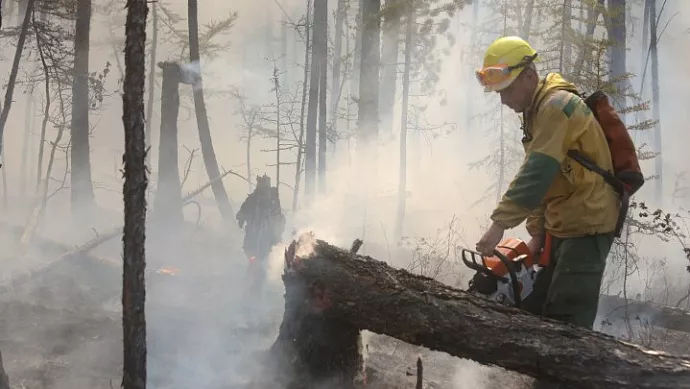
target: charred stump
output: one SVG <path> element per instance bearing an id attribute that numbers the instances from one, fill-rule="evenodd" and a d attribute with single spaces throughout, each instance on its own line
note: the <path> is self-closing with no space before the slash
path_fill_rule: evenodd
<path id="1" fill-rule="evenodd" d="M 296 244 L 294 241 L 286 253 L 286 270 L 282 277 L 286 289 L 285 298 L 285 311 L 278 337 L 271 349 L 271 353 L 278 365 L 278 381 L 285 389 L 295 389 L 325 387 L 336 389 L 354 388 L 357 380 L 362 378 L 363 364 L 361 349 L 360 329 L 346 318 L 330 315 L 332 304 L 326 292 L 326 286 L 319 279 L 305 279 L 298 270 L 301 258 L 295 255 Z"/>
<path id="2" fill-rule="evenodd" d="M 338 248 L 305 233 L 286 250 L 286 266 L 283 278 L 285 286 L 285 314 L 278 338 L 273 346 L 273 351 L 282 356 L 283 365 L 293 366 L 295 375 L 290 388 L 308 388 L 301 377 L 317 378 L 340 377 L 343 386 L 360 371 L 360 356 L 357 350 L 357 330 L 364 329 L 394 337 L 409 343 L 490 365 L 498 366 L 543 380 L 560 384 L 559 388 L 690 388 L 690 357 L 673 356 L 620 341 L 609 335 L 533 315 L 445 285 L 433 279 L 390 267 L 386 263 Z"/>

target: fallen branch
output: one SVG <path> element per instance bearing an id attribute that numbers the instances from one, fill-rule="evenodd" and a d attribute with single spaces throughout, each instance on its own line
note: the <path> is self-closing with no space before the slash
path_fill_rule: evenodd
<path id="1" fill-rule="evenodd" d="M 290 361 L 297 361 L 297 373 L 314 371 L 318 363 L 337 355 L 342 357 L 340 365 L 329 365 L 329 375 L 335 375 L 334 367 L 346 379 L 353 379 L 358 355 L 347 351 L 356 349 L 358 339 L 349 331 L 365 329 L 397 338 L 406 342 L 489 365 L 495 365 L 540 379 L 562 384 L 563 388 L 690 388 L 690 359 L 645 349 L 597 332 L 532 315 L 447 286 L 431 278 L 415 275 L 372 258 L 354 254 L 304 234 L 285 251 L 286 266 L 284 275 L 286 311 L 274 349 L 287 350 Z M 336 327 L 347 329 L 343 334 L 335 332 Z"/>

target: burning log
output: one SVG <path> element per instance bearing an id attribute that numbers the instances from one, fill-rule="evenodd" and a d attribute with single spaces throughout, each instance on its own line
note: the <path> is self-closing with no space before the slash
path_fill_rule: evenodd
<path id="1" fill-rule="evenodd" d="M 690 358 L 665 354 L 620 341 L 611 336 L 536 316 L 445 285 L 435 280 L 390 267 L 386 263 L 337 248 L 306 233 L 290 245 L 285 254 L 286 266 L 283 276 L 285 287 L 285 316 L 272 351 L 277 352 L 281 363 L 293 366 L 295 377 L 320 378 L 337 376 L 341 381 L 332 388 L 349 387 L 361 367 L 358 330 L 365 329 L 397 338 L 406 342 L 489 365 L 495 365 L 543 380 L 561 384 L 563 388 L 690 388 Z M 304 384 L 294 387 L 310 387 Z"/>

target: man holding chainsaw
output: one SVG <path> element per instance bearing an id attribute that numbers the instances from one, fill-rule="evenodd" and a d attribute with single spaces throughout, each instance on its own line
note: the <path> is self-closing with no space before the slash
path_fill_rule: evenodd
<path id="1" fill-rule="evenodd" d="M 548 268 L 538 274 L 533 291 L 522 303 L 522 308 L 533 313 L 592 329 L 596 315 L 601 283 L 607 257 L 612 244 L 619 214 L 619 206 L 617 194 L 600 175 L 587 169 L 568 156 L 568 150 L 575 150 L 588 157 L 604 170 L 612 170 L 612 158 L 604 132 L 586 104 L 577 94 L 576 87 L 556 73 L 551 73 L 541 80 L 534 64 L 538 52 L 520 37 L 502 37 L 493 42 L 486 51 L 482 70 L 477 70 L 477 78 L 486 91 L 494 91 L 500 94 L 501 102 L 522 116 L 523 144 L 526 154 L 521 168 L 491 215 L 492 224 L 476 245 L 477 251 L 486 256 L 493 255 L 496 245 L 501 241 L 505 230 L 513 228 L 525 221 L 527 230 L 531 237 L 528 246 L 537 257 L 548 260 Z"/>

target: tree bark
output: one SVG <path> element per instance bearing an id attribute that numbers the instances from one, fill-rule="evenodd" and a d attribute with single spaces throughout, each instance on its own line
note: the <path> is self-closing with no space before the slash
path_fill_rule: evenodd
<path id="1" fill-rule="evenodd" d="M 199 78 L 198 85 L 194 85 L 194 98 L 196 119 L 198 126 L 202 155 L 209 178 L 213 183 L 212 190 L 216 199 L 221 215 L 228 226 L 236 226 L 233 210 L 223 183 L 221 180 L 216 180 L 220 175 L 220 173 L 211 136 L 203 92 L 202 80 Z M 200 54 L 198 28 L 198 7 L 197 0 L 188 0 L 188 17 L 190 61 L 192 63 L 198 62 L 199 77 L 201 76 Z"/>
<path id="2" fill-rule="evenodd" d="M 179 95 L 180 69 L 178 63 L 165 62 L 157 64 L 162 70 L 161 111 L 161 119 L 158 162 L 158 182 L 152 216 L 155 219 L 165 225 L 171 224 L 178 225 L 183 221 L 181 186 L 178 165 L 178 129 L 177 125 L 179 110 Z"/>
<path id="3" fill-rule="evenodd" d="M 655 158 L 655 173 L 657 177 L 655 181 L 655 194 L 657 201 L 661 201 L 663 188 L 663 155 L 662 138 L 660 122 L 659 72 L 658 57 L 658 22 L 656 8 L 656 0 L 650 0 L 649 8 L 650 28 L 650 43 L 651 65 L 652 101 L 652 119 L 656 122 L 654 130 L 654 149 L 659 153 Z"/>
<path id="4" fill-rule="evenodd" d="M 90 42 L 91 0 L 78 0 L 75 36 L 74 61 L 72 92 L 71 143 L 71 208 L 74 215 L 92 210 L 95 206 L 95 201 L 91 173 L 90 159 L 89 96 L 89 64 Z"/>
<path id="5" fill-rule="evenodd" d="M 124 178 L 123 192 L 124 200 L 123 259 L 122 305 L 123 323 L 123 339 L 124 355 L 122 388 L 127 389 L 145 389 L 147 377 L 146 365 L 147 351 L 146 347 L 145 294 L 145 237 L 147 176 L 144 104 L 146 23 L 148 8 L 146 0 L 127 0 L 127 9 L 125 53 L 125 76 L 123 86 L 123 121 L 125 133 Z"/>
<path id="6" fill-rule="evenodd" d="M 310 24 L 311 0 L 307 0 L 305 20 L 305 41 L 304 64 L 302 90 L 302 96 L 300 108 L 300 119 L 297 156 L 296 160 L 295 181 L 293 193 L 292 211 L 296 212 L 298 207 L 299 201 L 300 188 L 302 168 L 302 163 L 305 147 L 304 143 L 305 131 L 304 121 L 305 119 L 305 108 L 307 104 L 307 96 L 309 81 L 308 82 L 309 72 L 309 57 L 311 44 L 310 41 Z"/>
<path id="7" fill-rule="evenodd" d="M 669 388 L 690 387 L 690 359 L 647 350 L 639 346 L 622 342 L 610 336 L 583 328 L 536 316 L 445 285 L 433 279 L 390 267 L 386 263 L 352 253 L 316 239 L 308 233 L 303 235 L 286 250 L 284 279 L 286 303 L 299 299 L 303 310 L 311 309 L 312 315 L 321 314 L 322 323 L 339 322 L 346 328 L 358 328 L 395 337 L 406 342 L 486 364 L 494 365 L 562 385 L 561 388 Z M 298 325 L 287 309 L 281 329 Z M 318 334 L 318 327 L 310 330 Z"/>
<path id="8" fill-rule="evenodd" d="M 618 95 L 613 101 L 615 109 L 620 110 L 626 106 L 625 98 L 623 94 L 628 80 L 623 79 L 626 73 L 626 51 L 627 47 L 626 30 L 626 0 L 608 0 L 608 8 L 611 15 L 610 19 L 612 24 L 609 27 L 609 35 L 612 45 L 610 54 L 611 60 L 609 77 L 615 86 Z M 624 114 L 622 119 L 625 121 Z"/>

